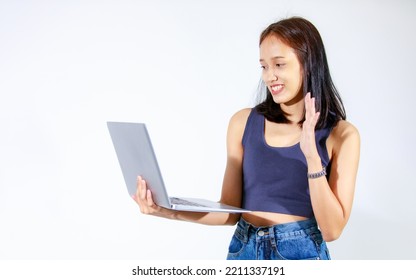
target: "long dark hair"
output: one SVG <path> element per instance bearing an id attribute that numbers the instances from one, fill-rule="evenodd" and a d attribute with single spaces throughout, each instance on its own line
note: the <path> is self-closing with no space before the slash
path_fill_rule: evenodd
<path id="1" fill-rule="evenodd" d="M 303 97 L 310 91 L 312 97 L 315 97 L 316 105 L 316 110 L 320 112 L 320 116 L 315 129 L 319 129 L 334 125 L 340 120 L 346 120 L 346 115 L 345 110 L 340 96 L 331 78 L 326 56 L 324 45 L 321 37 L 318 31 L 314 25 L 306 19 L 299 17 L 293 17 L 281 20 L 270 25 L 261 33 L 259 46 L 267 36 L 275 36 L 281 40 L 295 51 L 296 54 L 303 71 Z M 288 123 L 290 122 L 286 117 L 279 104 L 275 103 L 269 90 L 262 81 L 263 95 L 265 87 L 266 96 L 255 108 L 260 114 L 264 115 L 267 120 L 279 123 Z M 303 124 L 303 120 L 299 123 Z"/>

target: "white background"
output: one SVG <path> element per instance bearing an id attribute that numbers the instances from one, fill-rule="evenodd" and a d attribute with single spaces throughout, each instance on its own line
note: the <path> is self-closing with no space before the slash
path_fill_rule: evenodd
<path id="1" fill-rule="evenodd" d="M 129 198 L 106 125 L 108 120 L 147 122 L 169 191 L 176 195 L 202 197 L 215 200 L 219 198 L 226 158 L 225 139 L 229 118 L 239 109 L 253 106 L 260 73 L 258 58 L 258 36 L 267 25 L 284 17 L 298 15 L 311 20 L 321 32 L 326 48 L 332 75 L 346 106 L 348 118 L 361 132 L 362 152 L 352 216 L 340 239 L 329 244 L 333 259 L 416 259 L 415 163 L 414 80 L 416 57 L 416 1 L 267 1 L 132 1 L 0 1 L 0 259 L 224 259 L 234 228 L 209 226 L 167 220 L 141 215 L 138 206 Z"/>

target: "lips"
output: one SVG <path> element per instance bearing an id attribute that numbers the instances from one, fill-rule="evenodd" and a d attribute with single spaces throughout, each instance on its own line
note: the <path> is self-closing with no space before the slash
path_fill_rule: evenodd
<path id="1" fill-rule="evenodd" d="M 283 91 L 284 87 L 284 85 L 282 84 L 275 84 L 270 86 L 270 90 L 272 95 L 276 95 Z"/>

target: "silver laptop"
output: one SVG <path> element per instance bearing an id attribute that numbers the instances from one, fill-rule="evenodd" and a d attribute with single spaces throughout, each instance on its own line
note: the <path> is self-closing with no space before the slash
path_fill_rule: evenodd
<path id="1" fill-rule="evenodd" d="M 234 213 L 251 212 L 247 210 L 204 199 L 169 197 L 164 183 L 146 126 L 144 123 L 107 122 L 108 127 L 117 156 L 127 188 L 129 194 L 132 195 L 136 193 L 137 183 L 137 176 L 142 176 L 152 193 L 153 200 L 160 206 L 171 209 L 184 211 L 207 212 L 223 212 Z"/>

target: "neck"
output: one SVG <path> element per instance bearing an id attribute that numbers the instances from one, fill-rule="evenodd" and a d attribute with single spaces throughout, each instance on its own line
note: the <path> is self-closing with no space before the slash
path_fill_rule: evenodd
<path id="1" fill-rule="evenodd" d="M 297 124 L 304 119 L 304 108 L 305 108 L 303 95 L 299 97 L 301 98 L 297 98 L 288 103 L 280 104 L 282 110 L 285 114 L 287 119 L 292 123 Z"/>

